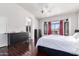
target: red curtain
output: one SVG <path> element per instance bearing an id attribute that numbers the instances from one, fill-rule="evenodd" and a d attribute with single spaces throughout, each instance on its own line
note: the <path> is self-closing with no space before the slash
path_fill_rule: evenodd
<path id="1" fill-rule="evenodd" d="M 51 22 L 49 20 L 48 25 L 48 35 L 52 34 L 51 27 Z"/>
<path id="2" fill-rule="evenodd" d="M 60 35 L 61 35 L 65 34 L 63 32 L 63 20 L 60 20 L 60 31 L 59 29 Z"/>

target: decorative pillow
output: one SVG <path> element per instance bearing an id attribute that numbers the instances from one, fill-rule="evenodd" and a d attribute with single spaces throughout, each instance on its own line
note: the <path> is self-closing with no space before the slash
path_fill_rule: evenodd
<path id="1" fill-rule="evenodd" d="M 79 37 L 79 33 L 76 33 L 72 36 L 76 39 L 78 39 Z"/>

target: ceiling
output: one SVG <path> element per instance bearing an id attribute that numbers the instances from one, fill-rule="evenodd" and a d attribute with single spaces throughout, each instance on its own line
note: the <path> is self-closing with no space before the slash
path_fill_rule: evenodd
<path id="1" fill-rule="evenodd" d="M 20 3 L 17 5 L 19 5 L 30 12 L 34 15 L 36 16 L 34 17 L 41 18 L 48 17 L 56 15 L 58 15 L 66 13 L 76 12 L 79 11 L 79 4 L 77 3 Z"/>

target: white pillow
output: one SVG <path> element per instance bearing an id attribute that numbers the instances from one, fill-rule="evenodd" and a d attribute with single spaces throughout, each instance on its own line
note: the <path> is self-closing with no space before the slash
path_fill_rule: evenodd
<path id="1" fill-rule="evenodd" d="M 76 39 L 79 39 L 79 33 L 76 33 L 72 36 Z"/>

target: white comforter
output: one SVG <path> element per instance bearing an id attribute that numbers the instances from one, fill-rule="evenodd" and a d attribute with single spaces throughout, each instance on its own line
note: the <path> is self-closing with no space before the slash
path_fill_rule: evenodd
<path id="1" fill-rule="evenodd" d="M 49 36 L 44 36 L 38 40 L 36 47 L 38 46 L 42 46 L 50 48 L 59 50 L 71 53 L 76 54 L 78 54 L 79 56 L 79 50 L 78 46 L 77 41 L 73 36 L 67 36 L 53 35 L 47 35 Z"/>

